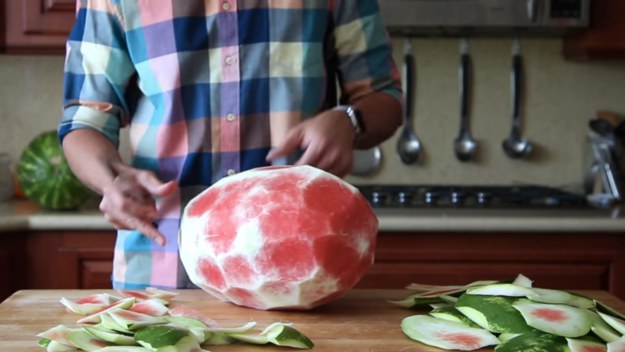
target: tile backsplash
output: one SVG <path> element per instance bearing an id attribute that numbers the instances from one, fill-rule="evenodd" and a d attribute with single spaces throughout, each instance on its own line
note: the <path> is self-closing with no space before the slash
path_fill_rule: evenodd
<path id="1" fill-rule="evenodd" d="M 383 163 L 378 173 L 368 177 L 347 176 L 349 181 L 356 183 L 452 184 L 541 184 L 575 189 L 581 186 L 585 166 L 584 159 L 587 123 L 600 109 L 625 114 L 625 61 L 573 62 L 563 60 L 560 53 L 562 43 L 557 39 L 522 39 L 522 52 L 524 60 L 524 82 L 522 114 L 524 135 L 535 144 L 535 152 L 528 159 L 510 159 L 502 152 L 501 143 L 511 129 L 510 84 L 511 48 L 512 39 L 475 39 L 469 41 L 473 65 L 472 92 L 470 115 L 471 132 L 480 144 L 477 159 L 471 162 L 461 162 L 456 159 L 453 150 L 453 141 L 459 130 L 459 100 L 458 91 L 459 41 L 455 39 L 412 39 L 416 66 L 415 105 L 413 123 L 424 149 L 420 162 L 414 165 L 404 166 L 395 152 L 395 144 L 399 133 L 382 145 Z M 19 56 L 1 55 L 0 60 L 0 80 L 4 82 L 0 99 L 0 115 L 3 125 L 0 129 L 0 152 L 7 152 L 16 160 L 28 142 L 42 131 L 55 128 L 60 116 L 63 56 Z M 396 62 L 401 66 L 404 40 L 399 38 L 394 42 Z M 122 144 L 123 155 L 129 155 L 127 139 Z"/>

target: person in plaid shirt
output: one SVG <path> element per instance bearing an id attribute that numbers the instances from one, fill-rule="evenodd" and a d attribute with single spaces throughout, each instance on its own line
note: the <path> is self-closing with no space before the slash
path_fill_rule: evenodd
<path id="1" fill-rule="evenodd" d="M 84 183 L 102 196 L 100 208 L 106 219 L 118 229 L 114 258 L 113 287 L 120 289 L 139 289 L 147 287 L 182 288 L 192 287 L 178 257 L 177 237 L 181 212 L 190 199 L 221 178 L 245 170 L 268 165 L 295 154 L 299 156 L 294 164 L 308 164 L 343 177 L 352 169 L 352 148 L 368 148 L 390 138 L 401 124 L 401 92 L 399 74 L 392 56 L 391 45 L 375 0 L 79 0 L 77 6 L 77 17 L 67 42 L 63 115 L 58 127 L 59 139 L 72 170 Z M 132 152 L 131 165 L 125 164 L 118 151 L 119 131 L 128 127 Z M 341 105 L 337 106 L 333 91 L 339 86 Z"/>

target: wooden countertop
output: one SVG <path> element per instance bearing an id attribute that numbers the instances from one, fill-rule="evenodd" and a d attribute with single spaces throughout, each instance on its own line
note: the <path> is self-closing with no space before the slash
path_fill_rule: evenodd
<path id="1" fill-rule="evenodd" d="M 425 313 L 425 311 L 410 310 L 390 304 L 385 300 L 403 298 L 409 293 L 404 290 L 352 290 L 340 299 L 311 311 L 296 312 L 262 311 L 240 307 L 218 301 L 200 290 L 184 290 L 173 300 L 172 304 L 180 304 L 200 310 L 218 322 L 221 326 L 234 326 L 252 320 L 264 326 L 277 321 L 288 322 L 312 339 L 315 344 L 313 351 L 337 351 L 424 352 L 440 352 L 441 350 L 418 343 L 405 337 L 400 328 L 400 322 L 406 316 Z M 104 290 L 26 290 L 17 292 L 0 305 L 0 351 L 29 352 L 44 351 L 36 345 L 39 338 L 35 335 L 59 324 L 76 326 L 77 315 L 66 312 L 64 307 L 58 302 L 61 297 L 75 299 L 93 293 L 107 292 Z M 240 351 L 287 351 L 293 349 L 267 346 L 230 345 L 226 346 L 209 346 L 212 352 Z M 625 303 L 604 291 L 577 291 L 599 300 L 625 314 Z M 479 351 L 492 351 L 492 349 L 483 349 Z"/>

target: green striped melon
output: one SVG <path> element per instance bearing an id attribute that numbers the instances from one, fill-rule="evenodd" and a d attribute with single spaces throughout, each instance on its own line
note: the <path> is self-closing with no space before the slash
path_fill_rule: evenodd
<path id="1" fill-rule="evenodd" d="M 47 131 L 40 134 L 29 143 L 21 155 L 18 165 L 17 173 L 19 182 L 26 197 L 42 207 L 53 210 L 68 210 L 75 209 L 84 204 L 93 193 L 79 181 L 72 172 L 59 144 L 56 131 Z"/>

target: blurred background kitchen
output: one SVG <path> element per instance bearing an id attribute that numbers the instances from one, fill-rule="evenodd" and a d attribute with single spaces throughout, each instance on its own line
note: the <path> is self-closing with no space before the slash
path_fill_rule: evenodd
<path id="1" fill-rule="evenodd" d="M 585 141 L 588 131 L 588 121 L 596 116 L 599 110 L 625 115 L 625 55 L 618 59 L 601 59 L 581 60 L 563 56 L 564 41 L 561 37 L 543 36 L 520 37 L 523 61 L 523 83 L 521 103 L 522 135 L 534 143 L 534 150 L 528 157 L 517 159 L 509 158 L 500 145 L 510 132 L 512 119 L 510 89 L 511 53 L 514 35 L 505 35 L 500 37 L 469 37 L 468 42 L 472 63 L 471 92 L 469 108 L 470 131 L 480 145 L 474 161 L 460 162 L 454 155 L 453 142 L 459 131 L 459 37 L 411 37 L 415 62 L 415 69 L 413 125 L 422 145 L 419 161 L 411 165 L 403 164 L 397 154 L 395 145 L 400 132 L 382 146 L 382 165 L 378 171 L 368 176 L 349 176 L 350 181 L 360 184 L 379 183 L 390 184 L 537 184 L 580 190 L 587 167 L 584 157 L 587 148 Z M 25 54 L 20 54 L 20 46 L 8 42 L 8 50 L 18 54 L 0 55 L 0 79 L 3 83 L 0 99 L 0 113 L 3 123 L 0 133 L 0 147 L 15 161 L 29 141 L 41 131 L 55 128 L 60 116 L 63 61 L 63 53 L 45 54 L 50 48 L 48 43 L 39 51 L 36 44 L 28 47 Z M 403 61 L 405 37 L 394 36 L 394 54 L 400 68 Z M 7 15 L 8 35 L 15 35 L 10 28 L 16 20 Z M 122 151 L 128 156 L 128 142 L 123 142 Z M 9 11 L 17 5 L 7 4 Z M 614 34 L 623 40 L 623 34 Z"/>
<path id="2" fill-rule="evenodd" d="M 415 104 L 413 123 L 423 148 L 421 162 L 409 166 L 402 164 L 395 151 L 396 136 L 382 145 L 383 161 L 380 171 L 368 177 L 349 177 L 355 183 L 463 183 L 474 184 L 515 182 L 573 187 L 581 184 L 584 173 L 584 142 L 588 129 L 588 122 L 600 109 L 625 114 L 625 61 L 592 61 L 586 62 L 568 61 L 562 57 L 562 41 L 558 39 L 523 39 L 522 44 L 525 73 L 525 83 L 523 105 L 523 134 L 535 144 L 535 154 L 526 159 L 510 159 L 502 151 L 501 142 L 508 135 L 511 124 L 510 74 L 512 41 L 508 39 L 471 39 L 470 44 L 473 67 L 473 95 L 471 113 L 471 132 L 480 143 L 477 161 L 464 163 L 457 160 L 453 151 L 453 141 L 459 130 L 458 55 L 458 39 L 413 39 L 416 69 Z M 0 114 L 4 125 L 0 130 L 2 149 L 16 159 L 29 141 L 42 131 L 54 128 L 60 118 L 63 56 L 1 55 L 0 60 L 0 81 L 4 82 L 0 99 Z M 396 60 L 401 66 L 404 39 L 395 41 Z"/>
<path id="3" fill-rule="evenodd" d="M 401 130 L 381 146 L 381 166 L 366 176 L 348 175 L 349 181 L 358 185 L 372 205 L 380 222 L 375 264 L 358 286 L 364 288 L 400 288 L 411 282 L 453 285 L 478 280 L 512 278 L 520 272 L 536 280 L 536 286 L 563 289 L 601 289 L 625 300 L 625 214 L 622 201 L 625 185 L 625 0 L 379 0 L 393 40 L 395 58 L 401 70 L 407 43 L 414 60 L 414 80 L 410 97 L 415 106 L 409 117 L 422 146 L 417 163 L 403 164 L 395 149 Z M 29 142 L 41 132 L 56 128 L 61 112 L 64 43 L 74 18 L 75 0 L 0 0 L 0 152 L 8 153 L 14 165 Z M 22 288 L 110 288 L 115 231 L 94 206 L 63 212 L 44 210 L 25 199 L 0 202 L 0 276 L 0 300 Z M 511 75 L 514 41 L 518 36 L 521 61 L 519 112 L 520 136 L 532 141 L 533 152 L 521 158 L 509 158 L 501 144 L 510 134 L 512 123 Z M 460 67 L 462 47 L 470 59 L 467 104 L 468 130 L 479 146 L 473 160 L 459 161 L 453 147 L 460 128 Z M 122 154 L 130 155 L 127 136 L 122 137 Z M 476 29 L 495 30 L 497 35 L 476 35 Z"/>

